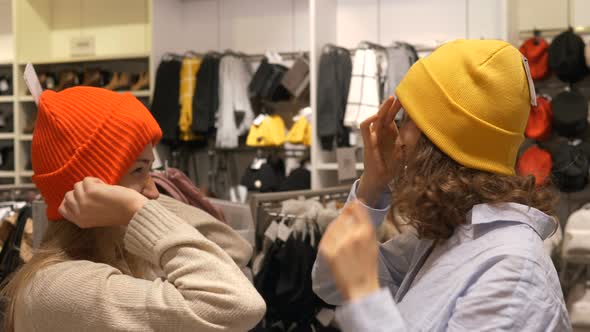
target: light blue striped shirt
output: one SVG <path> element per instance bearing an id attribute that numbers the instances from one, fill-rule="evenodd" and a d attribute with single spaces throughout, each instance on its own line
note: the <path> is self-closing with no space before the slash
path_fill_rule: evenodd
<path id="1" fill-rule="evenodd" d="M 572 331 L 556 271 L 551 260 L 544 251 L 543 242 L 553 232 L 555 225 L 553 219 L 539 210 L 515 203 L 505 203 L 494 205 L 483 204 L 474 206 L 467 218 L 468 222 L 458 228 L 450 239 L 433 247 L 432 240 L 420 240 L 412 234 L 406 233 L 380 246 L 379 267 L 379 277 L 382 290 L 366 297 L 349 303 L 344 303 L 322 258 L 318 256 L 313 272 L 314 291 L 328 303 L 342 306 L 337 309 L 336 318 L 343 331 L 515 331 Z M 381 224 L 389 208 L 390 197 L 384 194 L 378 208 L 367 208 L 375 226 Z M 348 201 L 356 199 L 356 182 L 351 191 Z"/>

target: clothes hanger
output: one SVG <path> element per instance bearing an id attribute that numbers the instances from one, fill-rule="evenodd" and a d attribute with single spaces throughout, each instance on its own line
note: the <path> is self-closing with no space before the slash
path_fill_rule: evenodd
<path id="1" fill-rule="evenodd" d="M 371 48 L 381 50 L 386 50 L 386 48 L 384 46 L 380 45 L 379 44 L 364 40 L 359 43 L 359 48 Z"/>
<path id="2" fill-rule="evenodd" d="M 193 50 L 189 50 L 184 53 L 184 57 L 202 57 L 202 54 L 194 51 Z"/>
<path id="3" fill-rule="evenodd" d="M 533 30 L 534 42 L 533 40 L 534 45 L 539 45 L 541 36 L 541 32 L 535 27 Z"/>

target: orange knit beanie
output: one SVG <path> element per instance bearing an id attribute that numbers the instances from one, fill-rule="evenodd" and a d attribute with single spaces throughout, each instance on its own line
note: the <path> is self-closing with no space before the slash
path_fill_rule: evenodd
<path id="1" fill-rule="evenodd" d="M 47 205 L 47 215 L 49 220 L 57 220 L 62 218 L 58 212 L 58 208 L 67 192 L 73 189 L 74 184 L 89 176 L 96 177 L 109 184 L 117 184 L 148 143 L 156 145 L 162 135 L 161 129 L 145 106 L 132 95 L 128 93 L 122 94 L 104 89 L 89 87 L 75 87 L 58 92 L 47 90 L 40 95 L 39 110 L 35 127 L 31 149 L 33 172 L 33 181 L 41 193 Z"/>

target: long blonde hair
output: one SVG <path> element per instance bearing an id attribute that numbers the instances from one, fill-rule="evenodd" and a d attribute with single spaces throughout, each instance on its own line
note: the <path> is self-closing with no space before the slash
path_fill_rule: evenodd
<path id="1" fill-rule="evenodd" d="M 10 277 L 9 281 L 5 284 L 0 293 L 5 304 L 5 315 L 3 325 L 3 332 L 14 332 L 15 307 L 17 298 L 33 279 L 36 273 L 50 266 L 67 261 L 80 260 L 86 260 L 111 265 L 126 274 L 138 277 L 142 276 L 147 263 L 124 250 L 123 239 L 125 228 L 104 228 L 82 229 L 74 224 L 65 220 L 50 223 L 41 245 L 29 262 L 24 265 Z"/>

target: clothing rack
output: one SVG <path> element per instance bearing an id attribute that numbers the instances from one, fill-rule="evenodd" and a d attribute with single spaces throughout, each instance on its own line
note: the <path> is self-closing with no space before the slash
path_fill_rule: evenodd
<path id="1" fill-rule="evenodd" d="M 164 54 L 162 59 L 176 59 L 180 60 L 185 57 L 202 57 L 208 54 L 216 54 L 220 56 L 229 55 L 243 58 L 249 61 L 260 61 L 267 55 L 260 53 L 250 54 L 229 50 L 223 51 L 225 52 L 210 51 L 203 53 L 192 51 L 188 51 L 182 54 L 170 52 Z M 308 51 L 294 51 L 290 52 L 275 52 L 278 54 L 285 60 L 295 60 L 302 57 L 310 55 Z"/>
<path id="2" fill-rule="evenodd" d="M 532 36 L 537 32 L 540 33 L 540 37 L 547 37 L 552 38 L 556 36 L 569 29 L 570 28 L 546 28 L 542 29 L 523 30 L 519 31 L 519 39 L 526 39 Z M 590 35 L 590 26 L 584 26 L 572 28 L 575 33 L 583 35 Z"/>
<path id="3" fill-rule="evenodd" d="M 250 205 L 255 227 L 256 235 L 260 234 L 260 228 L 261 226 L 258 218 L 261 216 L 264 211 L 273 207 L 278 207 L 282 201 L 293 199 L 306 199 L 317 198 L 323 201 L 336 200 L 334 199 L 344 200 L 347 198 L 350 191 L 350 186 L 340 186 L 315 190 L 307 190 L 283 192 L 263 193 L 252 194 L 250 198 Z M 271 212 L 270 213 L 279 214 L 281 213 Z"/>
<path id="4" fill-rule="evenodd" d="M 15 185 L 9 184 L 11 185 L 0 185 L 0 202 L 5 201 L 16 201 L 20 200 L 29 201 L 33 199 L 31 192 L 35 192 L 35 196 L 38 192 L 34 184 L 23 184 Z"/>

